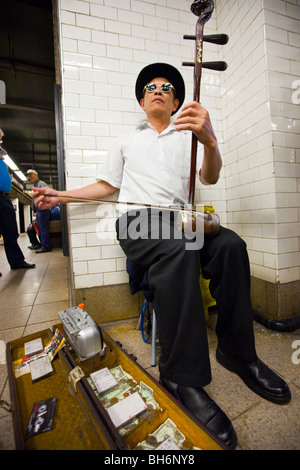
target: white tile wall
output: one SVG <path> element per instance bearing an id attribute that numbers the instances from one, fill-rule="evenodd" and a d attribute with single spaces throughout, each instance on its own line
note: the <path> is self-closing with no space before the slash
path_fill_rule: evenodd
<path id="1" fill-rule="evenodd" d="M 225 53 L 230 68 L 221 76 L 221 97 L 223 121 L 224 148 L 223 152 L 227 208 L 228 212 L 228 226 L 238 231 L 247 242 L 251 264 L 251 271 L 253 276 L 273 282 L 289 282 L 300 278 L 299 249 L 299 198 L 295 197 L 299 191 L 299 162 L 295 159 L 300 146 L 299 137 L 299 105 L 292 103 L 292 84 L 299 76 L 299 33 L 300 5 L 298 0 L 289 1 L 279 0 L 255 0 L 226 2 L 217 0 L 217 24 L 230 35 L 230 50 Z"/>
<path id="2" fill-rule="evenodd" d="M 299 26 L 300 12 L 300 5 L 298 1 L 276 1 L 264 0 L 264 21 L 267 55 L 270 66 L 268 73 L 268 80 L 270 103 L 271 132 L 272 138 L 276 207 L 275 211 L 277 244 L 276 249 L 276 272 L 278 282 L 285 282 L 299 279 L 300 274 L 299 251 L 300 230 L 299 207 L 299 199 L 295 198 L 298 192 L 297 183 L 299 179 L 300 164 L 296 161 L 295 156 L 300 147 L 299 132 L 299 104 L 293 103 L 293 82 L 300 77 L 295 72 L 297 63 L 299 73 L 299 50 L 300 30 Z"/>
<path id="3" fill-rule="evenodd" d="M 204 70 L 201 87 L 201 102 L 210 112 L 225 163 L 218 185 L 210 187 L 196 186 L 196 200 L 213 205 L 221 217 L 222 222 L 240 233 L 248 244 L 252 273 L 256 277 L 276 282 L 286 282 L 300 278 L 299 247 L 299 224 L 300 148 L 298 139 L 300 106 L 292 102 L 292 92 L 296 96 L 300 83 L 292 89 L 300 74 L 299 55 L 299 0 L 215 0 L 215 12 L 205 27 L 205 33 L 225 32 L 230 36 L 229 44 L 222 47 L 205 43 L 204 60 L 225 60 L 229 66 L 227 71 L 221 74 Z M 144 115 L 134 97 L 135 78 L 143 66 L 155 61 L 166 61 L 178 67 L 185 78 L 187 90 L 187 100 L 192 100 L 193 80 L 192 68 L 182 68 L 182 61 L 192 61 L 194 56 L 194 42 L 182 40 L 183 34 L 194 34 L 197 18 L 190 12 L 191 0 L 59 0 L 60 16 L 67 183 L 68 188 L 79 187 L 92 182 L 116 136 L 133 128 Z M 115 238 L 113 214 L 103 219 L 100 213 L 86 206 L 76 205 L 70 207 L 71 253 L 76 288 L 127 282 L 125 259 Z"/>

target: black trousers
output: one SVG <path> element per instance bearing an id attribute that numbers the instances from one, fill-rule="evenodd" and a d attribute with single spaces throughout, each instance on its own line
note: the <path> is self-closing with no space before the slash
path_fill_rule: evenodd
<path id="1" fill-rule="evenodd" d="M 24 257 L 23 253 L 20 248 L 17 241 L 19 236 L 17 227 L 15 210 L 14 209 L 10 199 L 7 195 L 0 194 L 0 232 L 3 237 L 6 256 L 11 268 L 17 268 L 21 266 L 24 261 Z"/>
<path id="2" fill-rule="evenodd" d="M 145 209 L 139 213 L 132 211 L 118 219 L 116 226 L 118 239 L 125 254 L 133 262 L 148 267 L 149 286 L 153 294 L 162 354 L 159 360 L 160 373 L 178 384 L 200 387 L 207 385 L 211 380 L 211 372 L 205 318 L 199 281 L 201 267 L 204 277 L 211 279 L 210 286 L 211 294 L 217 300 L 218 316 L 216 330 L 219 346 L 222 350 L 247 361 L 253 361 L 256 357 L 253 327 L 253 318 L 250 297 L 250 277 L 249 262 L 245 242 L 231 230 L 221 227 L 218 235 L 214 237 L 204 237 L 204 245 L 196 249 L 188 249 L 190 241 L 182 235 L 178 238 L 175 213 L 165 211 L 161 213 L 156 210 L 156 215 L 150 214 L 150 210 Z M 153 235 L 153 223 L 156 227 L 159 218 L 160 231 L 155 230 Z M 169 228 L 170 236 L 166 237 Z"/>
<path id="3" fill-rule="evenodd" d="M 37 237 L 37 234 L 35 229 L 32 223 L 29 228 L 27 230 L 27 234 L 29 238 L 31 245 L 34 246 L 40 245 L 40 243 Z"/>

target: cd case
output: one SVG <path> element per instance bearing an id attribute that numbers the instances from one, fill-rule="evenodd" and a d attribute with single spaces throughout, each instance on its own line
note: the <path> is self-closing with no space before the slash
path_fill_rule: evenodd
<path id="1" fill-rule="evenodd" d="M 35 339 L 25 343 L 24 346 L 25 353 L 25 357 L 28 357 L 39 353 L 43 351 L 43 345 L 42 340 L 41 338 L 37 338 Z"/>
<path id="2" fill-rule="evenodd" d="M 90 376 L 96 387 L 98 392 L 101 393 L 109 389 L 118 385 L 117 381 L 116 380 L 107 367 L 104 368 L 92 373 Z"/>
<path id="3" fill-rule="evenodd" d="M 41 356 L 29 364 L 33 384 L 34 383 L 38 381 L 53 374 L 53 369 L 51 363 L 51 361 L 48 355 L 44 355 L 46 356 Z"/>
<path id="4" fill-rule="evenodd" d="M 51 430 L 53 426 L 55 409 L 56 405 L 56 397 L 53 397 L 49 399 L 34 403 L 32 410 L 25 437 L 27 439 L 33 436 L 41 433 L 46 432 Z"/>

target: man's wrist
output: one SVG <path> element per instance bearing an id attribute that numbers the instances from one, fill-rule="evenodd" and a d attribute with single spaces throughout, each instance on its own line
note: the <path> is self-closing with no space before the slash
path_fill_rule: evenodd
<path id="1" fill-rule="evenodd" d="M 218 142 L 216 138 L 212 138 L 210 141 L 204 144 L 203 144 L 205 149 L 208 151 L 212 151 L 213 152 L 218 149 Z"/>

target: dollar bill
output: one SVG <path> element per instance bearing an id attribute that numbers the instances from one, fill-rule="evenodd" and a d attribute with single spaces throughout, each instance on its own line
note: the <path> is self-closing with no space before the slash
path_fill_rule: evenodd
<path id="1" fill-rule="evenodd" d="M 125 375 L 125 371 L 123 369 L 121 365 L 118 366 L 114 368 L 110 369 L 111 374 L 113 375 L 116 380 L 118 380 L 123 376 Z M 126 375 L 129 376 L 129 374 Z M 132 378 L 131 375 L 130 377 Z"/>
<path id="2" fill-rule="evenodd" d="M 154 393 L 153 391 L 148 385 L 141 381 L 139 386 L 140 388 L 140 393 L 141 395 L 145 400 L 149 408 L 150 406 L 152 409 L 156 409 L 159 405 L 156 401 L 154 397 Z"/>
<path id="3" fill-rule="evenodd" d="M 162 448 L 168 444 L 173 443 L 171 444 L 179 449 L 184 449 L 188 450 L 193 449 L 193 445 L 178 428 L 174 422 L 170 418 L 166 418 L 168 419 L 161 425 L 143 441 L 136 446 L 136 450 L 153 450 L 159 447 Z"/>

